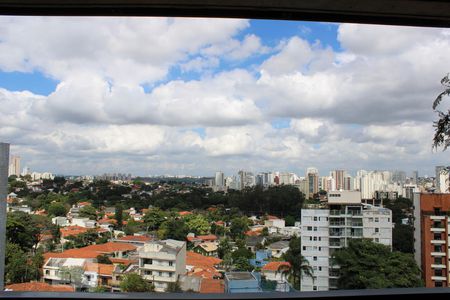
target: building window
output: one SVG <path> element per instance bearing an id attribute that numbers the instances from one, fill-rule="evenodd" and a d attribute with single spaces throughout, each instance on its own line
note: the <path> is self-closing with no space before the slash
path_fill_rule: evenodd
<path id="1" fill-rule="evenodd" d="M 152 271 L 146 270 L 144 271 L 144 275 L 152 275 Z"/>
<path id="2" fill-rule="evenodd" d="M 379 233 L 379 228 L 375 228 L 375 233 Z"/>
<path id="3" fill-rule="evenodd" d="M 317 241 L 317 237 L 312 238 L 315 240 L 313 241 Z"/>
<path id="4" fill-rule="evenodd" d="M 374 219 L 372 218 L 367 219 L 370 221 L 368 222 L 373 222 Z"/>
<path id="5" fill-rule="evenodd" d="M 46 275 L 50 275 L 50 270 L 46 270 L 45 273 Z"/>
<path id="6" fill-rule="evenodd" d="M 168 275 L 169 273 L 169 277 L 173 277 L 173 272 L 169 272 Z"/>
<path id="7" fill-rule="evenodd" d="M 159 276 L 162 276 L 163 272 L 160 271 L 159 274 Z"/>
<path id="8" fill-rule="evenodd" d="M 442 264 L 442 257 L 435 257 L 434 259 L 434 263 L 437 264 Z"/>
<path id="9" fill-rule="evenodd" d="M 317 231 L 317 227 L 314 227 L 314 231 Z"/>
<path id="10" fill-rule="evenodd" d="M 321 247 L 318 247 L 318 251 L 321 251 Z"/>
<path id="11" fill-rule="evenodd" d="M 314 256 L 313 259 L 315 261 L 317 261 L 317 256 Z"/>
<path id="12" fill-rule="evenodd" d="M 312 226 L 308 226 L 307 229 L 308 231 L 312 231 Z"/>
<path id="13" fill-rule="evenodd" d="M 435 245 L 434 248 L 434 252 L 441 252 L 441 246 L 439 245 Z"/>
<path id="14" fill-rule="evenodd" d="M 319 271 L 322 271 L 322 267 L 320 265 L 318 268 Z"/>
<path id="15" fill-rule="evenodd" d="M 434 286 L 437 287 L 443 287 L 443 283 L 440 281 L 436 281 Z"/>
<path id="16" fill-rule="evenodd" d="M 171 261 L 169 261 L 169 266 L 173 266 L 173 262 Z"/>
<path id="17" fill-rule="evenodd" d="M 375 217 L 375 222 L 379 222 L 379 218 L 377 217 Z"/>
<path id="18" fill-rule="evenodd" d="M 321 237 L 318 237 L 318 240 L 321 241 Z"/>
<path id="19" fill-rule="evenodd" d="M 303 250 L 305 251 L 306 250 L 306 246 L 303 246 Z"/>
<path id="20" fill-rule="evenodd" d="M 317 291 L 317 286 L 313 286 L 313 290 L 316 291 Z"/>
<path id="21" fill-rule="evenodd" d="M 434 273 L 435 276 L 442 276 L 442 269 L 436 269 Z"/>
<path id="22" fill-rule="evenodd" d="M 317 221 L 317 217 L 314 217 L 314 221 Z"/>
<path id="23" fill-rule="evenodd" d="M 432 239 L 437 240 L 441 240 L 441 234 L 439 233 L 434 233 L 434 238 Z"/>
<path id="24" fill-rule="evenodd" d="M 312 237 L 310 235 L 309 240 L 312 241 Z"/>

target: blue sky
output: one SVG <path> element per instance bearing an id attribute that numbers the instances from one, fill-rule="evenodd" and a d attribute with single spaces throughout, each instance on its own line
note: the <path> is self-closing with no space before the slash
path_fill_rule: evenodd
<path id="1" fill-rule="evenodd" d="M 401 169 L 433 174 L 434 165 L 449 164 L 445 153 L 431 151 L 432 122 L 436 116 L 428 104 L 440 90 L 439 80 L 449 71 L 450 32 L 446 29 L 266 20 L 206 19 L 0 17 L 0 140 L 13 144 L 13 153 L 21 155 L 24 163 L 34 170 L 70 174 L 120 172 L 138 174 L 178 174 L 209 175 L 219 168 L 229 174 L 242 169 L 257 171 L 292 171 L 302 175 L 307 167 L 316 166 L 323 175 L 335 168 L 344 168 L 353 173 L 359 169 Z"/>

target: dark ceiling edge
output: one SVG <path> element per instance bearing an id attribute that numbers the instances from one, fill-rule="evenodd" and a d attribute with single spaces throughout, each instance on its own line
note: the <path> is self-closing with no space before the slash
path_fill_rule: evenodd
<path id="1" fill-rule="evenodd" d="M 202 1 L 186 1 L 118 0 L 65 1 L 45 0 L 0 0 L 0 15 L 66 16 L 146 16 L 233 18 L 259 19 L 300 20 L 310 21 L 359 23 L 435 27 L 450 27 L 450 1 L 400 0 L 382 0 L 378 1 L 358 0 L 336 0 L 332 1 L 320 0 L 305 1 L 301 0 L 273 0 L 259 1 L 255 0 L 229 1 L 206 0 Z"/>

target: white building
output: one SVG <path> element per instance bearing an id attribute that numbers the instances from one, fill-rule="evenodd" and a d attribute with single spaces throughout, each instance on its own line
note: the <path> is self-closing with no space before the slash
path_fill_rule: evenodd
<path id="1" fill-rule="evenodd" d="M 308 260 L 313 270 L 314 280 L 307 276 L 303 276 L 301 282 L 301 291 L 321 291 L 335 289 L 337 285 L 338 273 L 336 269 L 331 264 L 331 258 L 335 250 L 348 245 L 350 239 L 355 238 L 369 238 L 374 241 L 392 247 L 392 220 L 391 211 L 388 209 L 366 205 L 361 203 L 361 197 L 359 192 L 343 191 L 333 191 L 329 192 L 328 207 L 325 209 L 302 209 L 301 233 L 302 255 Z"/>
<path id="2" fill-rule="evenodd" d="M 186 243 L 181 241 L 174 240 L 168 239 L 170 240 L 155 241 L 145 244 L 143 247 L 139 248 L 139 274 L 145 279 L 153 283 L 155 287 L 155 291 L 164 292 L 167 288 L 169 283 L 173 283 L 177 281 L 180 275 L 184 275 L 186 272 Z"/>
<path id="3" fill-rule="evenodd" d="M 9 167 L 9 176 L 14 175 L 18 177 L 20 176 L 20 156 L 15 155 L 11 155 Z"/>

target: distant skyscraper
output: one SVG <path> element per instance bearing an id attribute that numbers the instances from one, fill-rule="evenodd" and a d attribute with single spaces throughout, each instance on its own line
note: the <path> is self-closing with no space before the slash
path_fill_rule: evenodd
<path id="1" fill-rule="evenodd" d="M 318 193 L 319 189 L 319 174 L 317 169 L 315 168 L 309 168 L 307 169 L 306 180 L 306 197 L 309 198 L 313 198 L 314 194 Z"/>
<path id="2" fill-rule="evenodd" d="M 345 188 L 344 180 L 345 176 L 345 171 L 343 170 L 336 170 L 332 171 L 332 175 L 335 185 L 335 189 L 338 190 L 344 190 Z"/>
<path id="3" fill-rule="evenodd" d="M 445 169 L 445 166 L 436 166 L 435 169 L 435 183 L 436 191 L 440 192 L 440 177 L 441 171 Z"/>
<path id="4" fill-rule="evenodd" d="M 7 191 L 9 159 L 9 144 L 4 143 L 0 143 L 0 290 L 4 290 L 4 277 L 5 255 L 5 246 L 4 248 L 6 237 L 6 201 Z"/>
<path id="5" fill-rule="evenodd" d="M 215 186 L 220 187 L 218 188 L 223 188 L 224 186 L 224 173 L 220 171 L 219 171 L 215 173 Z"/>
<path id="6" fill-rule="evenodd" d="M 418 180 L 418 171 L 416 170 L 417 171 L 413 171 L 412 174 L 412 182 L 413 184 L 417 184 Z"/>
<path id="7" fill-rule="evenodd" d="M 8 176 L 14 175 L 18 177 L 20 176 L 20 157 L 21 156 L 13 155 L 11 157 L 11 162 L 9 166 L 9 172 Z"/>

